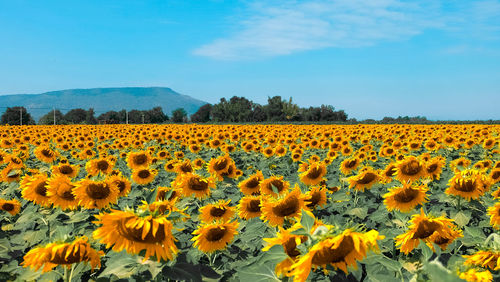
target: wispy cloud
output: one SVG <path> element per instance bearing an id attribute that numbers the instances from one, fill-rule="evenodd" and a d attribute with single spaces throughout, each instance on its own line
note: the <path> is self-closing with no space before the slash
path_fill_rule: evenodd
<path id="1" fill-rule="evenodd" d="M 271 56 L 285 55 L 297 52 L 332 47 L 360 47 L 373 45 L 383 41 L 404 40 L 422 33 L 427 29 L 446 29 L 458 22 L 467 22 L 471 20 L 488 28 L 493 29 L 492 25 L 484 24 L 497 14 L 500 7 L 500 2 L 491 0 L 485 1 L 477 1 L 463 8 L 458 7 L 453 13 L 445 13 L 443 5 L 437 0 L 408 1 L 396 0 L 308 0 L 310 1 L 260 2 L 250 4 L 247 12 L 248 16 L 236 23 L 236 31 L 228 36 L 217 39 L 194 50 L 193 54 L 224 60 L 232 60 Z"/>

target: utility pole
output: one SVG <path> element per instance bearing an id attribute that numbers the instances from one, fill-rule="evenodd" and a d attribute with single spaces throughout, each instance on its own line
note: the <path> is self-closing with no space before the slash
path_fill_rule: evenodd
<path id="1" fill-rule="evenodd" d="M 22 118 L 22 107 L 20 107 L 20 124 L 22 127 L 22 121 L 23 123 Z"/>
<path id="2" fill-rule="evenodd" d="M 144 114 L 142 114 L 142 122 L 144 125 Z"/>
<path id="3" fill-rule="evenodd" d="M 126 124 L 130 123 L 129 122 L 128 115 L 128 111 L 126 111 Z"/>
<path id="4" fill-rule="evenodd" d="M 53 107 L 53 120 L 55 126 L 56 124 L 56 120 L 55 107 Z"/>

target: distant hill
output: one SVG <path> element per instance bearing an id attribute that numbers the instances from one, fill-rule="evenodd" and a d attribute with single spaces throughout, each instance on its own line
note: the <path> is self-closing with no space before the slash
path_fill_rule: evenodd
<path id="1" fill-rule="evenodd" d="M 180 94 L 169 88 L 163 87 L 123 87 L 119 88 L 68 89 L 70 90 L 53 91 L 40 94 L 28 94 L 0 95 L 0 107 L 25 106 L 29 113 L 37 120 L 53 108 L 60 109 L 64 114 L 68 109 L 81 108 L 85 109 L 94 108 L 97 116 L 107 111 L 113 110 L 118 111 L 123 109 L 130 110 L 134 109 L 141 110 L 147 110 L 155 107 L 160 106 L 167 115 L 171 116 L 171 112 L 178 108 L 184 108 L 191 115 L 207 102 L 195 99 L 189 96 Z M 5 111 L 5 108 L 0 108 L 0 112 Z"/>

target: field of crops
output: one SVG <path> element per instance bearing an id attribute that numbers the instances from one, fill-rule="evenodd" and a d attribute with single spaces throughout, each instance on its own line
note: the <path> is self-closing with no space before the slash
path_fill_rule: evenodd
<path id="1" fill-rule="evenodd" d="M 500 126 L 472 125 L 117 125 L 89 126 L 74 125 L 70 126 L 0 126 L 0 280 L 105 281 L 122 279 L 140 281 L 186 280 L 191 281 L 442 281 L 488 281 L 500 279 L 500 189 Z"/>

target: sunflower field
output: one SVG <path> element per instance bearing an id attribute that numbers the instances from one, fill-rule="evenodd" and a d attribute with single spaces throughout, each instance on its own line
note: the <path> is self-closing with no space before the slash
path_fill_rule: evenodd
<path id="1" fill-rule="evenodd" d="M 0 126 L 0 281 L 176 281 L 496 281 L 500 281 L 500 145 L 500 125 L 203 125 L 132 125 Z"/>

